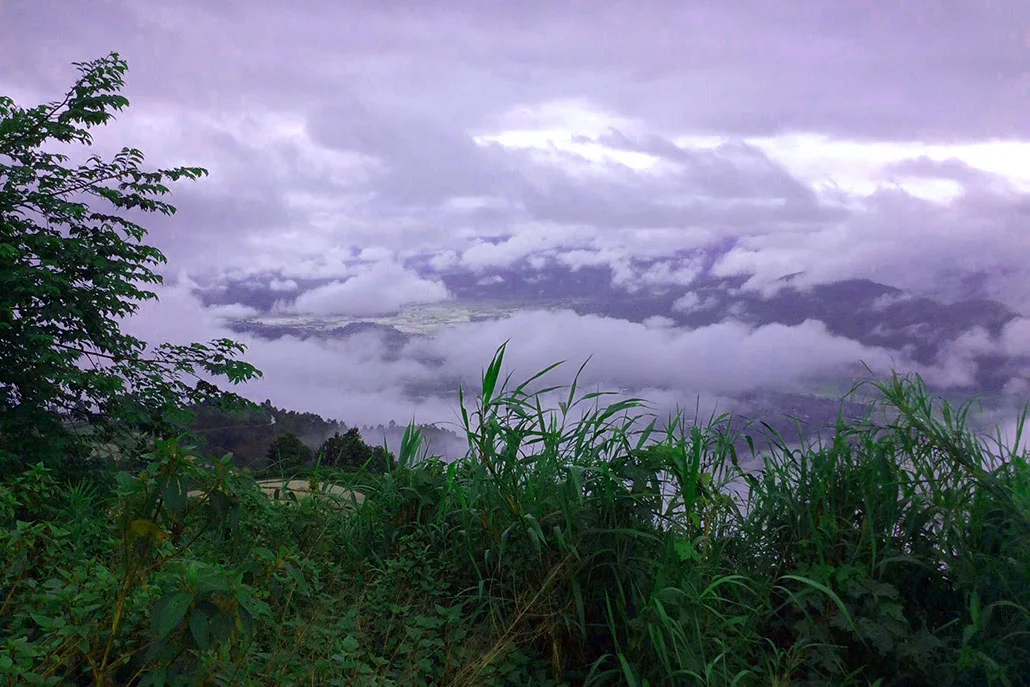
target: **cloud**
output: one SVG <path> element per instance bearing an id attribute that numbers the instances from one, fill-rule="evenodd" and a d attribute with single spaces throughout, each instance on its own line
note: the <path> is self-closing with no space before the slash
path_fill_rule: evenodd
<path id="1" fill-rule="evenodd" d="M 461 265 L 474 271 L 502 267 L 508 267 L 523 259 L 542 251 L 552 251 L 569 246 L 574 246 L 593 237 L 596 232 L 584 227 L 571 227 L 542 223 L 516 227 L 516 233 L 499 240 L 477 240 L 461 253 Z"/>
<path id="2" fill-rule="evenodd" d="M 510 339 L 508 358 L 511 366 L 525 376 L 559 359 L 579 362 L 590 358 L 589 377 L 621 388 L 668 387 L 690 394 L 701 391 L 717 394 L 731 394 L 751 388 L 788 388 L 815 376 L 849 372 L 862 360 L 884 371 L 899 355 L 829 334 L 822 323 L 810 320 L 794 328 L 776 324 L 754 329 L 737 322 L 727 322 L 688 331 L 653 326 L 572 312 L 522 312 L 508 319 L 475 323 L 456 329 L 442 330 L 434 339 L 415 342 L 411 345 L 446 361 L 445 368 L 460 376 L 471 377 L 497 344 Z"/>
<path id="3" fill-rule="evenodd" d="M 238 304 L 232 304 L 213 306 L 208 309 L 212 317 L 222 320 L 242 319 L 257 316 L 260 312 L 254 307 Z"/>
<path id="4" fill-rule="evenodd" d="M 644 319 L 642 322 L 644 326 L 650 329 L 662 329 L 675 327 L 676 323 L 674 319 L 662 316 L 652 316 Z"/>
<path id="5" fill-rule="evenodd" d="M 718 299 L 714 296 L 701 297 L 696 292 L 688 291 L 682 296 L 676 299 L 672 304 L 673 311 L 684 314 L 689 314 L 712 309 L 718 305 Z M 726 311 L 726 315 L 737 317 L 744 314 L 743 305 L 735 304 L 731 308 Z"/>
<path id="6" fill-rule="evenodd" d="M 794 327 L 776 324 L 759 327 L 728 321 L 690 330 L 676 328 L 669 318 L 653 317 L 642 323 L 565 311 L 526 311 L 501 320 L 471 322 L 442 330 L 432 337 L 416 338 L 394 355 L 387 355 L 382 335 L 370 331 L 341 340 L 300 339 L 288 336 L 271 341 L 229 331 L 225 319 L 247 312 L 238 305 L 204 308 L 193 293 L 196 285 L 184 276 L 159 289 L 160 301 L 144 304 L 139 314 L 124 321 L 127 329 L 154 342 L 186 343 L 228 336 L 249 346 L 244 358 L 264 371 L 264 377 L 239 388 L 244 395 L 257 401 L 268 398 L 278 405 L 335 418 L 354 425 L 409 421 L 454 423 L 458 418 L 456 391 L 460 383 L 474 395 L 483 369 L 501 342 L 509 341 L 505 369 L 518 382 L 560 359 L 568 364 L 548 377 L 547 383 L 568 383 L 581 363 L 590 359 L 580 380 L 583 391 L 614 391 L 646 398 L 660 417 L 701 404 L 704 416 L 717 407 L 721 412 L 735 408 L 734 396 L 751 390 L 802 391 L 828 376 L 865 377 L 862 360 L 881 374 L 891 369 L 919 372 L 936 389 L 956 388 L 968 383 L 971 372 L 965 350 L 991 350 L 990 338 L 975 330 L 956 339 L 955 353 L 929 367 L 912 363 L 904 353 L 871 346 L 830 334 L 822 323 L 810 320 Z M 1008 393 L 1020 391 L 1011 384 Z"/>
<path id="7" fill-rule="evenodd" d="M 702 274 L 703 268 L 698 260 L 663 260 L 644 265 L 635 264 L 631 261 L 623 259 L 613 263 L 613 285 L 634 293 L 642 289 L 678 286 L 690 286 Z"/>
<path id="8" fill-rule="evenodd" d="M 269 284 L 270 290 L 278 292 L 288 292 L 297 290 L 298 286 L 297 282 L 292 279 L 285 279 L 281 280 L 274 277 Z"/>
<path id="9" fill-rule="evenodd" d="M 291 310 L 300 314 L 323 315 L 372 315 L 392 313 L 407 305 L 439 302 L 450 297 L 446 287 L 439 281 L 425 279 L 393 262 L 379 262 L 367 267 L 356 268 L 353 276 L 344 281 L 335 281 L 303 293 L 293 303 Z"/>
<path id="10" fill-rule="evenodd" d="M 115 45 L 130 62 L 126 91 L 133 105 L 96 136 L 96 151 L 109 155 L 127 144 L 144 150 L 151 165 L 200 164 L 212 170 L 209 179 L 173 187 L 174 217 L 146 217 L 151 239 L 170 256 L 171 267 L 207 284 L 256 279 L 296 312 L 370 315 L 449 298 L 440 275 L 477 280 L 507 269 L 532 282 L 554 266 L 610 269 L 615 287 L 627 292 L 668 291 L 674 312 L 691 313 L 718 305 L 699 285 L 720 277 L 769 295 L 793 272 L 796 287 L 862 277 L 944 300 L 994 298 L 1030 315 L 1030 290 L 1025 263 L 1030 187 L 1027 50 L 1016 28 L 1030 20 L 1030 4 L 1019 0 L 873 1 L 867 6 L 796 0 L 787 14 L 775 0 L 656 5 L 644 11 L 630 1 L 483 3 L 447 0 L 417 7 L 408 0 L 342 4 L 319 0 L 292 7 L 266 0 L 235 4 L 184 0 L 155 9 L 123 0 L 88 5 L 41 0 L 0 7 L 0 90 L 29 105 L 59 97 L 75 75 L 70 63 L 103 55 Z M 517 336 L 525 364 L 595 355 L 598 379 L 661 390 L 673 397 L 697 390 L 719 395 L 753 385 L 789 386 L 863 358 L 884 366 L 905 356 L 829 335 L 818 323 L 754 329 L 729 321 L 688 332 L 667 326 L 662 314 L 643 325 L 574 315 L 530 313 L 499 323 L 474 323 L 419 343 L 397 361 L 384 360 L 375 337 L 321 344 L 290 339 L 254 344 L 255 355 L 287 372 L 269 372 L 261 387 L 295 401 L 372 415 L 415 408 L 406 389 L 478 366 L 507 335 Z M 982 351 L 1028 356 L 1026 319 L 1011 323 L 996 341 L 978 332 L 957 338 L 930 373 L 944 384 L 962 385 L 975 375 Z M 165 291 L 164 315 L 142 317 L 135 326 L 152 338 L 224 331 L 224 319 L 249 314 L 241 306 L 206 309 L 182 291 Z M 443 372 L 412 361 L 416 349 L 444 359 Z M 740 303 L 720 315 L 743 317 Z"/>
<path id="11" fill-rule="evenodd" d="M 874 310 L 883 311 L 893 306 L 913 300 L 914 295 L 902 292 L 896 293 L 887 293 L 878 297 L 870 304 L 870 308 Z"/>
<path id="12" fill-rule="evenodd" d="M 898 190 L 881 190 L 862 200 L 858 210 L 832 224 L 813 223 L 788 230 L 741 237 L 733 248 L 719 259 L 712 271 L 717 276 L 748 276 L 747 289 L 763 290 L 787 274 L 804 272 L 797 280 L 798 285 L 829 282 L 848 278 L 868 278 L 944 300 L 975 296 L 997 299 L 1019 310 L 1030 306 L 1030 291 L 1013 250 L 1018 242 L 1019 223 L 1030 205 L 1030 196 L 1009 197 L 990 193 L 963 196 L 945 205 L 919 199 Z M 979 274 L 979 293 L 970 294 L 970 278 Z M 963 255 L 963 264 L 977 267 L 965 270 L 956 268 L 957 255 Z"/>
<path id="13" fill-rule="evenodd" d="M 245 343 L 248 349 L 243 358 L 263 371 L 263 377 L 235 389 L 247 397 L 259 402 L 269 397 L 276 405 L 320 414 L 354 424 L 380 424 L 392 420 L 402 421 L 413 416 L 424 422 L 455 420 L 453 393 L 414 400 L 407 389 L 414 383 L 425 384 L 437 379 L 435 370 L 414 359 L 385 360 L 382 340 L 376 333 L 367 333 L 341 341 L 302 340 L 289 336 L 270 341 L 231 331 L 226 325 L 225 316 L 240 313 L 240 306 L 204 308 L 194 294 L 195 284 L 186 277 L 157 289 L 159 300 L 144 303 L 137 314 L 124 320 L 123 329 L 155 344 L 166 342 L 181 344 L 226 337 Z"/>
<path id="14" fill-rule="evenodd" d="M 1024 318 L 1018 318 L 1009 322 L 1005 327 L 1000 338 L 1002 347 L 1005 353 L 1012 356 L 1030 356 L 1030 319 Z"/>
<path id="15" fill-rule="evenodd" d="M 1017 46 L 995 33 L 1023 12 L 1015 4 L 955 2 L 947 9 L 879 7 L 889 33 L 853 16 L 837 23 L 834 11 L 808 0 L 798 3 L 793 21 L 783 21 L 766 2 L 662 10 L 643 15 L 614 0 L 595 13 L 536 6 L 524 10 L 542 24 L 507 23 L 501 10 L 445 2 L 415 21 L 384 6 L 348 10 L 346 46 L 329 29 L 341 10 L 327 3 L 286 11 L 261 2 L 236 9 L 188 1 L 155 15 L 116 1 L 94 10 L 95 33 L 59 43 L 23 13 L 7 10 L 5 44 L 34 46 L 10 52 L 0 67 L 0 82 L 29 95 L 62 87 L 82 52 L 98 53 L 106 35 L 126 39 L 134 106 L 96 140 L 112 150 L 128 138 L 161 163 L 198 162 L 212 168 L 212 178 L 176 190 L 177 217 L 153 220 L 153 235 L 174 261 L 196 271 L 274 271 L 286 278 L 348 276 L 341 264 L 357 256 L 378 261 L 399 251 L 435 253 L 433 265 L 483 270 L 549 257 L 560 260 L 632 260 L 739 239 L 715 267 L 716 275 L 749 277 L 748 288 L 767 290 L 782 274 L 804 271 L 812 282 L 860 276 L 950 298 L 962 293 L 971 274 L 983 274 L 978 293 L 1024 309 L 1030 299 L 1016 256 L 1027 211 L 1028 166 L 1005 161 L 1003 135 L 1015 146 L 1029 137 L 1018 98 Z M 667 42 L 676 31 L 748 38 L 729 51 L 724 40 Z M 72 21 L 64 7 L 41 1 L 34 11 L 57 28 Z M 918 195 L 940 181 L 951 191 L 946 205 Z M 597 31 L 615 31 L 621 39 L 600 50 Z M 864 187 L 845 178 L 855 166 L 869 171 Z M 276 58 L 281 53 L 311 57 L 304 63 Z M 167 47 L 167 59 L 154 59 L 153 44 Z M 991 90 L 972 74 L 995 76 Z"/>
<path id="16" fill-rule="evenodd" d="M 1003 393 L 1018 398 L 1027 398 L 1030 394 L 1030 379 L 1018 377 L 1010 380 L 1003 386 Z"/>

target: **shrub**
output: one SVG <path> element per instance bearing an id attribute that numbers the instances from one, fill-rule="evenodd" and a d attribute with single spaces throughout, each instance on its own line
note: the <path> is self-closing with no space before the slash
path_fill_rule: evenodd
<path id="1" fill-rule="evenodd" d="M 331 467 L 357 469 L 363 468 L 375 472 L 383 472 L 388 469 L 392 459 L 383 447 L 370 447 L 362 439 L 357 428 L 351 428 L 342 435 L 338 432 L 327 438 L 318 451 L 321 465 Z"/>
<path id="2" fill-rule="evenodd" d="M 274 472 L 292 472 L 310 466 L 312 462 L 312 450 L 300 440 L 295 434 L 289 432 L 274 439 L 267 452 L 268 470 Z"/>

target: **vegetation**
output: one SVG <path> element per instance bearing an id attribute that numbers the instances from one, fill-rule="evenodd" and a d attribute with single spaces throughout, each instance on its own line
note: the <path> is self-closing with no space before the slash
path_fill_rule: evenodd
<path id="1" fill-rule="evenodd" d="M 1030 674 L 1030 589 L 1030 468 L 1025 455 L 999 451 L 963 429 L 964 409 L 935 404 L 918 380 L 896 378 L 880 385 L 886 419 L 839 427 L 831 443 L 790 450 L 781 440 L 756 473 L 739 468 L 733 435 L 718 417 L 702 428 L 674 420 L 662 434 L 637 401 L 601 405 L 595 395 L 575 396 L 556 410 L 542 409 L 537 392 L 498 383 L 501 355 L 488 368 L 476 406 L 465 413 L 469 456 L 450 464 L 419 455 L 419 436 L 411 430 L 394 467 L 386 474 L 318 469 L 312 479 L 334 481 L 366 496 L 363 503 L 345 511 L 315 500 L 273 502 L 262 496 L 251 478 L 221 460 L 197 458 L 175 442 L 157 442 L 143 469 L 70 484 L 48 467 L 34 467 L 2 485 L 0 667 L 17 684 L 386 684 L 1023 685 Z"/>
<path id="2" fill-rule="evenodd" d="M 277 408 L 267 400 L 259 405 L 243 408 L 226 408 L 216 403 L 207 403 L 190 407 L 194 419 L 187 425 L 191 438 L 202 452 L 220 456 L 231 452 L 235 466 L 259 470 L 272 467 L 285 435 L 292 434 L 304 445 L 315 451 L 295 467 L 312 466 L 316 459 L 327 466 L 360 468 L 367 463 L 373 469 L 384 471 L 390 458 L 385 448 L 366 444 L 357 427 L 348 428 L 345 424 L 310 413 Z M 431 426 L 419 426 L 420 432 L 428 439 L 443 436 L 457 440 L 456 434 Z M 384 426 L 363 428 L 368 435 L 382 434 L 384 438 L 405 431 L 392 424 L 388 427 Z"/>
<path id="3" fill-rule="evenodd" d="M 329 467 L 366 469 L 379 472 L 383 472 L 389 469 L 392 458 L 384 447 L 370 447 L 362 439 L 357 428 L 351 428 L 343 434 L 335 433 L 324 442 L 319 451 L 319 459 L 322 465 Z"/>
<path id="4" fill-rule="evenodd" d="M 225 408 L 216 403 L 204 403 L 191 407 L 193 417 L 188 426 L 190 433 L 200 450 L 213 455 L 233 454 L 235 464 L 239 467 L 259 468 L 264 467 L 272 441 L 288 433 L 295 434 L 307 447 L 316 448 L 329 436 L 345 428 L 341 423 L 323 418 L 315 414 L 292 411 L 275 407 L 269 399 L 258 405 L 245 408 Z"/>
<path id="5" fill-rule="evenodd" d="M 317 462 L 305 479 L 344 487 L 351 500 L 269 498 L 230 456 L 194 450 L 174 433 L 175 395 L 142 393 L 121 365 L 142 350 L 129 345 L 104 375 L 76 378 L 78 368 L 55 360 L 52 379 L 6 378 L 3 439 L 16 467 L 0 477 L 0 685 L 1030 685 L 1030 468 L 1027 455 L 967 431 L 968 405 L 956 408 L 934 398 L 918 378 L 895 377 L 874 385 L 880 403 L 860 422 L 839 421 L 831 441 L 792 448 L 778 435 L 754 470 L 743 467 L 735 449 L 747 428 L 733 429 L 722 416 L 698 426 L 679 417 L 660 424 L 643 402 L 544 386 L 548 369 L 518 385 L 502 377 L 504 347 L 487 367 L 476 399 L 460 398 L 468 453 L 450 464 L 425 454 L 421 433 L 410 426 L 394 462 L 341 469 Z M 144 426 L 149 448 L 131 461 L 96 459 L 88 472 L 39 459 L 27 437 L 46 442 L 70 434 L 57 410 L 75 391 L 94 401 L 86 419 L 113 435 Z M 65 336 L 31 313 L 35 300 L 24 294 L 0 311 L 18 359 L 37 374 Z M 14 259 L 18 294 L 30 293 L 18 279 L 63 279 L 22 248 L 39 228 L 3 205 L 4 259 Z M 84 81 L 72 92 L 81 116 L 93 122 L 94 87 L 115 61 L 84 67 Z M 5 100 L 0 139 L 9 151 L 26 121 L 49 121 L 46 109 L 30 117 Z M 171 366 L 246 376 L 213 349 L 189 348 L 198 356 Z M 76 284 L 57 286 L 49 315 L 58 319 L 66 297 L 84 313 L 90 307 Z M 94 250 L 86 233 L 54 235 L 38 244 L 62 251 L 61 241 L 81 241 L 84 254 Z M 107 392 L 145 410 L 148 423 L 128 423 L 124 402 L 101 403 Z M 179 392 L 176 380 L 158 376 L 158 388 Z M 565 399 L 554 408 L 542 403 L 555 392 Z M 73 443 L 95 443 L 102 434 L 87 434 Z M 303 444 L 296 433 L 281 446 Z"/>
<path id="6" fill-rule="evenodd" d="M 81 77 L 60 101 L 28 109 L 17 107 L 10 98 L 0 96 L 0 469 L 15 458 L 52 461 L 81 451 L 81 444 L 67 426 L 69 421 L 85 422 L 97 428 L 165 432 L 180 419 L 184 403 L 229 398 L 201 375 L 224 376 L 236 384 L 260 374 L 251 366 L 234 358 L 244 348 L 230 339 L 186 346 L 162 345 L 148 352 L 146 343 L 120 330 L 120 319 L 137 311 L 139 303 L 156 297 L 147 287 L 163 280 L 152 268 L 166 261 L 161 251 L 142 242 L 147 230 L 126 217 L 128 212 L 174 214 L 175 208 L 159 198 L 169 192 L 166 182 L 201 177 L 207 171 L 191 166 L 145 172 L 142 152 L 125 147 L 108 162 L 93 154 L 80 164 L 69 165 L 69 155 L 55 151 L 92 143 L 90 128 L 106 123 L 129 102 L 119 94 L 126 65 L 115 53 L 103 59 L 77 65 Z M 101 201 L 102 209 L 90 208 L 89 200 Z"/>
<path id="7" fill-rule="evenodd" d="M 275 472 L 294 472 L 311 464 L 313 457 L 311 449 L 307 446 L 293 433 L 286 433 L 276 438 L 269 447 L 267 455 L 268 469 Z"/>

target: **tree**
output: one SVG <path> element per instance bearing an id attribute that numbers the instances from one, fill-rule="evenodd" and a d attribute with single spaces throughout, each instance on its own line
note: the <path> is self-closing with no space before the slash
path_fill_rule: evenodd
<path id="1" fill-rule="evenodd" d="M 275 470 L 284 471 L 291 471 L 310 465 L 312 461 L 312 450 L 306 445 L 293 432 L 287 432 L 274 440 L 267 451 L 268 467 Z"/>
<path id="2" fill-rule="evenodd" d="M 0 455 L 38 458 L 69 450 L 73 445 L 69 419 L 106 427 L 135 428 L 161 433 L 176 425 L 174 412 L 183 405 L 219 399 L 238 399 L 202 377 L 226 377 L 233 385 L 261 375 L 254 367 L 236 359 L 246 348 L 228 338 L 183 346 L 165 344 L 149 349 L 146 343 L 121 331 L 119 320 L 136 312 L 141 302 L 157 298 L 148 288 L 163 281 L 153 268 L 167 261 L 161 251 L 144 243 L 147 230 L 127 217 L 128 212 L 174 214 L 175 207 L 159 199 L 169 192 L 166 182 L 197 179 L 208 173 L 198 166 L 143 171 L 144 154 L 133 148 L 124 148 L 109 161 L 92 154 L 82 164 L 70 164 L 68 156 L 54 149 L 92 145 L 91 128 L 106 124 L 129 103 L 120 93 L 127 65 L 115 52 L 99 60 L 75 64 L 81 76 L 61 100 L 29 109 L 17 107 L 12 99 L 0 96 Z"/>
<path id="3" fill-rule="evenodd" d="M 390 456 L 383 447 L 370 447 L 363 441 L 357 428 L 352 428 L 342 435 L 338 432 L 327 438 L 319 450 L 322 465 L 332 467 L 358 468 L 365 467 L 370 470 L 382 472 L 386 471 L 391 461 Z"/>

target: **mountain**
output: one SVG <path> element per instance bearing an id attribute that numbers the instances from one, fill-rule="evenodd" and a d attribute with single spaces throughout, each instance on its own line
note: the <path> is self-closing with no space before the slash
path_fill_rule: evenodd
<path id="1" fill-rule="evenodd" d="M 711 259 L 693 256 L 679 264 L 673 260 L 637 260 L 619 266 L 591 265 L 574 268 L 552 261 L 541 266 L 524 262 L 510 267 L 477 272 L 460 269 L 422 274 L 442 280 L 454 299 L 436 305 L 413 306 L 395 316 L 371 318 L 352 317 L 272 316 L 272 303 L 283 303 L 282 281 L 276 274 L 198 291 L 206 305 L 240 302 L 264 314 L 231 322 L 233 330 L 271 339 L 287 336 L 344 339 L 372 333 L 380 337 L 391 360 L 403 355 L 406 344 L 416 337 L 430 335 L 438 328 L 485 319 L 506 317 L 517 310 L 562 307 L 579 313 L 643 322 L 658 315 L 685 329 L 701 328 L 732 319 L 756 327 L 774 324 L 795 326 L 812 319 L 823 323 L 830 333 L 867 345 L 905 353 L 907 357 L 925 366 L 939 363 L 958 337 L 978 330 L 995 338 L 1018 314 L 999 302 L 979 298 L 948 303 L 866 279 L 850 279 L 805 286 L 802 273 L 785 276 L 770 293 L 743 289 L 747 277 L 720 278 L 710 273 Z M 977 368 L 974 393 L 999 393 L 1014 377 L 1025 375 L 1028 361 L 993 353 L 969 353 Z M 441 380 L 410 391 L 415 396 L 431 393 L 449 380 Z M 296 281 L 297 292 L 323 284 L 325 280 Z"/>

